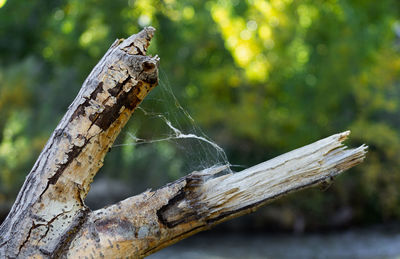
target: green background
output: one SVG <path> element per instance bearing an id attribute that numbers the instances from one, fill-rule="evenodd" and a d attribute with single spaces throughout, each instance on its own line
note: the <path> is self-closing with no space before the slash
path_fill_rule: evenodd
<path id="1" fill-rule="evenodd" d="M 169 89 L 190 114 L 204 133 L 224 148 L 231 164 L 250 166 L 324 137 L 349 129 L 353 132 L 347 144 L 352 147 L 365 143 L 369 146 L 366 162 L 339 177 L 328 190 L 322 191 L 317 188 L 297 193 L 274 203 L 251 216 L 226 224 L 226 228 L 308 230 L 392 222 L 400 219 L 400 105 L 400 2 L 395 0 L 313 1 L 304 0 L 192 1 L 165 0 L 93 1 L 64 0 L 43 1 L 0 0 L 0 215 L 5 216 L 18 191 L 44 144 L 74 98 L 86 76 L 116 38 L 125 38 L 149 24 L 157 29 L 148 53 L 161 56 L 161 84 L 143 105 L 157 112 L 172 111 L 167 117 L 184 130 L 199 133 L 176 106 Z M 167 183 L 203 166 L 221 161 L 209 145 L 203 151 L 187 149 L 193 144 L 174 141 L 165 141 L 140 146 L 128 145 L 114 147 L 108 156 L 98 178 L 119 180 L 125 184 L 125 196 Z M 169 131 L 162 122 L 138 112 L 116 142 L 132 143 L 132 131 L 147 139 L 158 138 Z"/>

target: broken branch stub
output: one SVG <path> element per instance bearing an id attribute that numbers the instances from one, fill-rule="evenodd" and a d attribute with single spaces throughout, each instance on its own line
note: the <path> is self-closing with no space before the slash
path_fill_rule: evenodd
<path id="1" fill-rule="evenodd" d="M 234 217 L 250 212 L 267 203 L 288 193 L 320 183 L 361 162 L 365 158 L 366 146 L 348 150 L 342 143 L 349 132 L 334 135 L 283 155 L 238 173 L 215 176 L 228 166 L 215 167 L 192 173 L 156 191 L 148 191 L 105 208 L 91 212 L 83 203 L 94 176 L 102 165 L 104 157 L 122 128 L 126 123 L 135 109 L 147 94 L 158 82 L 158 58 L 146 56 L 147 48 L 154 32 L 153 28 L 149 27 L 123 41 L 116 40 L 87 78 L 80 91 L 47 143 L 26 180 L 9 215 L 0 227 L 0 258 L 32 257 L 37 258 L 62 257 L 72 258 L 101 257 L 111 258 L 127 257 L 142 258 L 182 239 Z"/>
<path id="2" fill-rule="evenodd" d="M 114 205 L 89 213 L 88 218 L 72 242 L 67 255 L 71 258 L 76 258 L 80 256 L 107 257 L 117 257 L 130 256 L 134 258 L 141 258 L 179 241 L 200 231 L 208 229 L 216 224 L 253 211 L 271 201 L 291 192 L 315 185 L 331 179 L 345 170 L 362 162 L 365 157 L 367 147 L 363 145 L 354 149 L 347 149 L 342 143 L 351 132 L 343 132 L 329 137 L 290 152 L 240 172 L 214 177 L 212 175 L 224 170 L 226 166 L 216 167 L 193 173 L 156 191 L 147 191 L 139 195 L 129 198 Z"/>
<path id="3" fill-rule="evenodd" d="M 146 52 L 154 32 L 154 28 L 149 27 L 125 40 L 116 40 L 92 71 L 83 84 L 82 88 L 53 133 L 26 179 L 8 216 L 0 228 L 0 257 L 42 257 L 55 256 L 65 250 L 69 243 L 87 218 L 88 210 L 83 201 L 87 194 L 94 176 L 102 165 L 104 157 L 122 128 L 126 123 L 135 109 L 151 89 L 158 84 L 158 57 L 146 56 Z"/>

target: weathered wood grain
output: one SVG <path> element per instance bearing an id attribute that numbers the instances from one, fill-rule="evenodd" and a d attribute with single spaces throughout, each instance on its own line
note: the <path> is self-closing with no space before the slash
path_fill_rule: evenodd
<path id="1" fill-rule="evenodd" d="M 154 32 L 153 28 L 149 27 L 125 40 L 116 40 L 87 78 L 78 94 L 47 143 L 26 180 L 9 215 L 0 227 L 0 258 L 117 258 L 126 257 L 141 258 L 191 235 L 227 220 L 253 211 L 263 205 L 290 192 L 302 189 L 328 180 L 345 170 L 362 162 L 366 152 L 365 145 L 355 149 L 347 149 L 342 144 L 349 132 L 334 135 L 283 155 L 238 173 L 219 175 L 227 166 L 215 167 L 192 173 L 156 191 L 148 191 L 105 208 L 91 212 L 83 203 L 94 176 L 102 165 L 104 157 L 135 109 L 147 94 L 158 82 L 158 57 L 146 56 L 147 48 Z"/>
<path id="2" fill-rule="evenodd" d="M 54 256 L 63 251 L 87 217 L 88 210 L 83 201 L 89 190 L 89 186 L 94 176 L 102 165 L 104 157 L 122 128 L 128 120 L 134 110 L 148 93 L 158 82 L 158 57 L 153 58 L 146 55 L 147 48 L 154 32 L 154 28 L 147 28 L 125 40 L 116 40 L 85 81 L 80 91 L 50 138 L 25 182 L 10 213 L 0 228 L 0 257 L 25 257 L 30 256 L 43 257 Z"/>
<path id="3" fill-rule="evenodd" d="M 72 242 L 68 252 L 68 258 L 76 258 L 86 256 L 97 258 L 115 258 L 127 256 L 135 258 L 141 258 L 157 251 L 195 233 L 208 229 L 216 224 L 253 211 L 269 202 L 291 192 L 315 185 L 331 179 L 345 170 L 362 162 L 366 152 L 366 146 L 361 146 L 355 149 L 347 149 L 342 143 L 350 133 L 344 132 L 329 137 L 290 152 L 240 172 L 213 177 L 227 166 L 216 167 L 193 173 L 156 191 L 147 191 L 139 195 L 127 199 L 115 205 L 89 213 L 88 218 Z"/>

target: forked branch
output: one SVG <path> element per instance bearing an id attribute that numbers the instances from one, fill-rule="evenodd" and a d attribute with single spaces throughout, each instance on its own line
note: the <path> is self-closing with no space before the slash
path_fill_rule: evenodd
<path id="1" fill-rule="evenodd" d="M 102 165 L 104 157 L 122 128 L 143 99 L 158 83 L 158 58 L 145 55 L 154 32 L 154 28 L 146 28 L 125 40 L 116 40 L 85 81 L 80 91 L 47 143 L 21 189 L 9 215 L 0 227 L 0 258 L 48 258 L 55 257 L 84 258 L 88 257 L 101 258 L 132 257 L 141 258 L 191 235 L 234 217 L 253 211 L 268 202 L 290 192 L 320 183 L 361 162 L 366 154 L 366 146 L 347 150 L 342 144 L 349 132 L 334 135 L 238 173 L 217 176 L 226 166 L 216 167 L 193 173 L 156 191 L 148 191 L 108 207 L 92 212 L 85 206 L 84 201 L 94 176 Z"/>

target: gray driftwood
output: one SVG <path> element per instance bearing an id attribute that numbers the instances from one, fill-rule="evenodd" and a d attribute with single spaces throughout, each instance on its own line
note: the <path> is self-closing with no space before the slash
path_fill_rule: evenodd
<path id="1" fill-rule="evenodd" d="M 156 191 L 148 191 L 100 210 L 92 211 L 84 205 L 84 201 L 93 178 L 101 166 L 106 153 L 133 112 L 150 90 L 156 86 L 158 81 L 158 58 L 146 56 L 146 51 L 154 32 L 153 28 L 149 27 L 125 40 L 116 40 L 85 81 L 80 92 L 53 133 L 23 185 L 10 213 L 0 228 L 0 257 L 19 258 L 33 257 L 38 258 L 63 257 L 72 258 L 115 258 L 126 257 L 141 258 L 191 235 L 227 220 L 253 211 L 265 204 L 290 192 L 324 182 L 362 161 L 366 152 L 365 145 L 355 149 L 347 149 L 342 144 L 349 132 L 334 135 L 288 153 L 238 173 L 215 176 L 218 172 L 225 170 L 226 166 L 215 167 L 192 173 Z"/>

